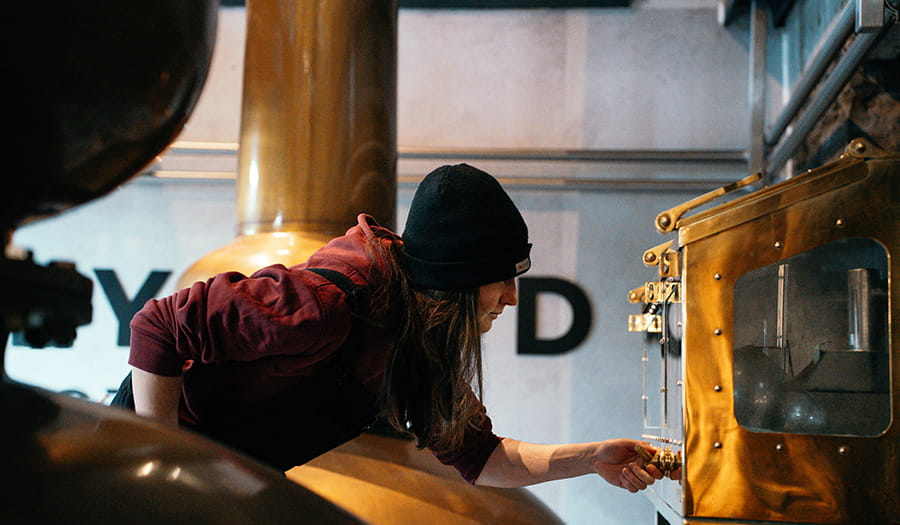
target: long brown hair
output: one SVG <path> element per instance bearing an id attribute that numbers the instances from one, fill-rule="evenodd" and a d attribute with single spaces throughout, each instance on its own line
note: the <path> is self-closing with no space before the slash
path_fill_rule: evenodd
<path id="1" fill-rule="evenodd" d="M 478 323 L 478 289 L 445 291 L 414 288 L 402 268 L 400 246 L 393 233 L 380 229 L 373 229 L 382 242 L 375 243 L 377 253 L 372 254 L 386 262 L 385 285 L 373 291 L 372 310 L 375 317 L 385 321 L 395 335 L 381 389 L 383 416 L 395 429 L 411 433 L 418 439 L 418 446 L 438 451 L 455 450 L 461 446 L 466 429 L 479 426 L 485 417 L 481 401 L 482 373 L 481 334 Z"/>

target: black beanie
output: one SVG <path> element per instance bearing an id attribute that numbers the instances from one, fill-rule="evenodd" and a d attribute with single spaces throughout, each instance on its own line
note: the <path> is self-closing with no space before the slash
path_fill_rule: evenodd
<path id="1" fill-rule="evenodd" d="M 424 178 L 414 195 L 403 235 L 404 265 L 413 284 L 419 287 L 443 290 L 465 289 L 508 279 L 524 273 L 531 267 L 527 227 L 519 211 L 496 179 L 487 173 L 466 164 L 439 167 Z"/>

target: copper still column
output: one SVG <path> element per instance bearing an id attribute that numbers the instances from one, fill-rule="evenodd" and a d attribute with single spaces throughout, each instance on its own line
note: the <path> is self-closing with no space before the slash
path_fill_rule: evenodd
<path id="1" fill-rule="evenodd" d="M 237 238 L 230 244 L 203 257 L 180 276 L 179 287 L 224 271 L 233 270 L 248 274 L 271 263 L 295 264 L 305 261 L 312 252 L 354 224 L 357 213 L 373 214 L 384 226 L 393 224 L 396 211 L 396 46 L 397 8 L 394 0 L 327 1 L 294 1 L 256 0 L 247 5 L 247 30 L 237 192 Z"/>

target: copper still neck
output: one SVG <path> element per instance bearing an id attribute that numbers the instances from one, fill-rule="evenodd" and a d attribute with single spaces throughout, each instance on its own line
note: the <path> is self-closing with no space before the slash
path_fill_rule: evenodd
<path id="1" fill-rule="evenodd" d="M 247 273 L 272 263 L 298 264 L 331 238 L 354 226 L 358 213 L 369 213 L 385 225 L 393 225 L 396 211 L 396 60 L 397 6 L 392 0 L 370 0 L 349 2 L 260 0 L 248 3 L 242 111 L 237 184 L 237 237 L 232 243 L 203 257 L 180 277 L 179 287 L 231 269 Z"/>

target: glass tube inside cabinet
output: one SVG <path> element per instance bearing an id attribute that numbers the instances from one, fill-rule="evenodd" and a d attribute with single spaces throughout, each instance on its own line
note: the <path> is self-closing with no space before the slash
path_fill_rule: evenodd
<path id="1" fill-rule="evenodd" d="M 885 431 L 890 423 L 890 356 L 887 315 L 888 254 L 881 244 L 871 239 L 855 238 L 830 243 L 744 274 L 736 282 L 734 292 L 734 397 L 735 417 L 742 426 L 754 431 L 836 435 L 876 436 Z"/>

